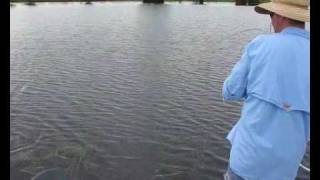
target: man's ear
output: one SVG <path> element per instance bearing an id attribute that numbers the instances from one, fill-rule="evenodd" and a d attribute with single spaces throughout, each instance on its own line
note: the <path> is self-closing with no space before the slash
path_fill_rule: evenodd
<path id="1" fill-rule="evenodd" d="M 281 16 L 279 16 L 279 18 L 281 21 L 282 22 L 289 22 L 291 20 L 289 18 Z"/>

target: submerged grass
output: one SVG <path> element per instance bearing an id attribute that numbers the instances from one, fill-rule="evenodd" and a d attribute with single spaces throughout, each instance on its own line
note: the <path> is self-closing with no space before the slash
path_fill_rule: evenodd
<path id="1" fill-rule="evenodd" d="M 87 154 L 87 150 L 84 146 L 78 145 L 68 145 L 63 147 L 57 148 L 48 152 L 43 155 L 37 157 L 37 158 L 29 160 L 31 161 L 19 171 L 27 173 L 35 177 L 53 168 L 60 168 L 66 175 L 72 179 L 77 179 L 76 175 L 77 176 L 81 170 L 85 170 L 88 169 L 88 163 L 86 162 Z"/>

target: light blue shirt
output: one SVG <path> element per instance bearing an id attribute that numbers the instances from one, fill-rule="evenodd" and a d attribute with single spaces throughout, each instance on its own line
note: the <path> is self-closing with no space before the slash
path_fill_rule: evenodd
<path id="1" fill-rule="evenodd" d="M 225 100 L 244 100 L 243 106 L 240 119 L 228 134 L 227 138 L 232 144 L 230 155 L 230 167 L 237 174 L 247 180 L 292 180 L 296 177 L 300 162 L 302 161 L 310 134 L 310 43 L 309 32 L 299 28 L 289 27 L 278 33 L 258 36 L 247 45 L 241 58 L 225 81 L 223 87 L 223 96 Z"/>

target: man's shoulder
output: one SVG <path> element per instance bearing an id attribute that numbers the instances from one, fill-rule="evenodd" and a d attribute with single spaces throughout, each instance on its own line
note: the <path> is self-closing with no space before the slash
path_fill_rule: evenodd
<path id="1" fill-rule="evenodd" d="M 264 35 L 259 35 L 254 38 L 250 43 L 251 44 L 255 45 L 259 44 L 270 43 L 274 42 L 275 40 L 281 38 L 279 35 L 280 34 L 262 34 Z"/>
<path id="2" fill-rule="evenodd" d="M 272 33 L 274 34 L 264 34 L 256 36 L 254 39 L 249 42 L 247 46 L 248 46 L 249 49 L 257 49 L 262 48 L 266 50 L 267 49 L 273 49 L 279 45 L 280 45 L 283 38 L 282 38 L 280 34 L 276 33 Z"/>

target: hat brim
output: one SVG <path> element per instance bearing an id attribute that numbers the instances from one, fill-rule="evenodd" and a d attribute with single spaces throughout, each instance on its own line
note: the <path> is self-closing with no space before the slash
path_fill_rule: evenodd
<path id="1" fill-rule="evenodd" d="M 269 2 L 267 3 L 263 3 L 258 5 L 254 8 L 257 13 L 264 14 L 269 14 L 272 12 L 291 19 L 298 20 L 296 21 L 308 22 L 310 21 L 309 10 L 308 8 L 298 7 L 300 6 L 294 6 L 286 4 L 280 3 Z"/>
<path id="2" fill-rule="evenodd" d="M 265 9 L 259 6 L 255 6 L 255 8 L 254 8 L 257 13 L 262 14 L 269 14 L 272 12 L 270 11 Z"/>

